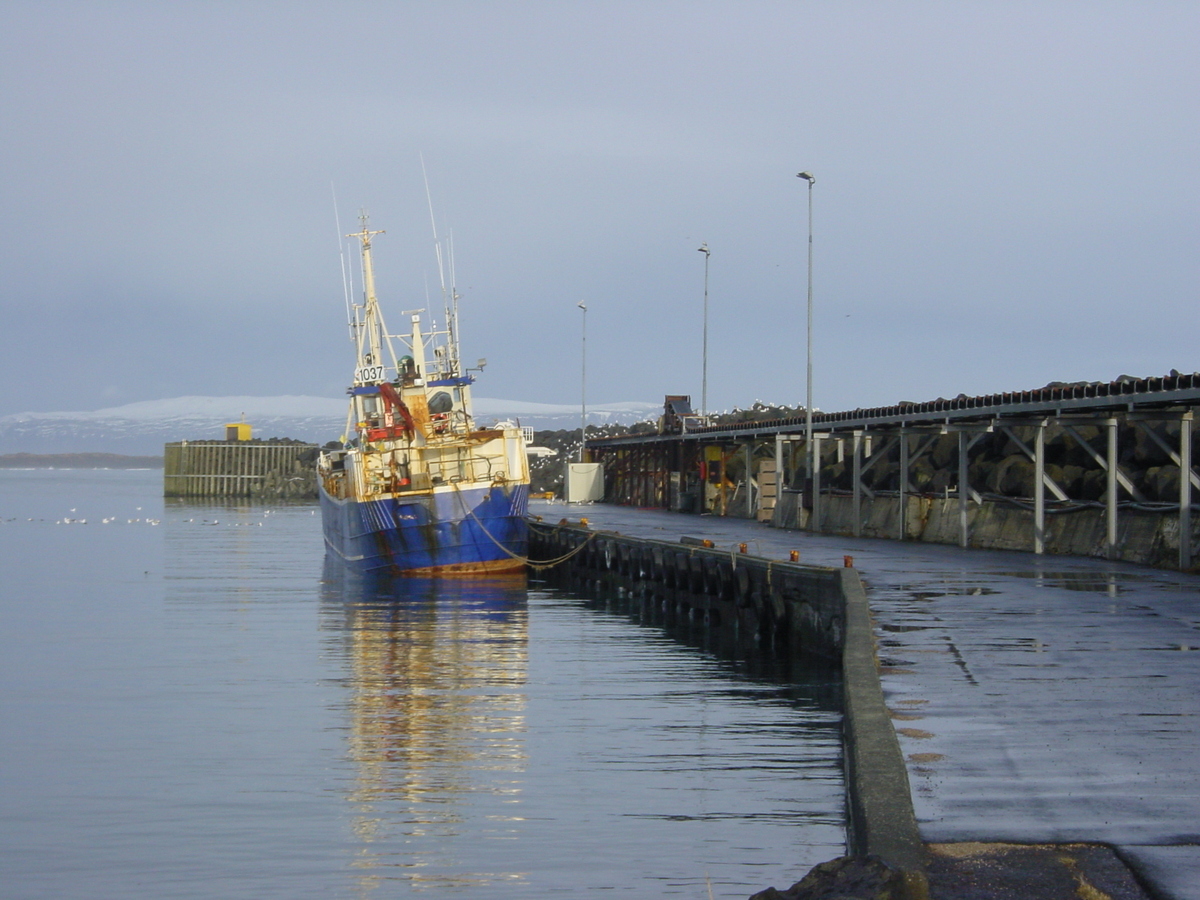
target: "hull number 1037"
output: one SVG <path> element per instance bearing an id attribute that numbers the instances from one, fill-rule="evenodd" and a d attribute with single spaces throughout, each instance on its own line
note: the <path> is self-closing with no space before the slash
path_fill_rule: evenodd
<path id="1" fill-rule="evenodd" d="M 354 373 L 354 381 L 361 384 L 378 383 L 385 380 L 385 367 L 382 365 L 370 365 L 357 368 Z"/>

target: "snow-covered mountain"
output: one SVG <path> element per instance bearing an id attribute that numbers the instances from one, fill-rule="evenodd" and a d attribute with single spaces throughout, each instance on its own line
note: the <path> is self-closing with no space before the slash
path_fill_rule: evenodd
<path id="1" fill-rule="evenodd" d="M 340 436 L 345 430 L 347 404 L 344 399 L 304 396 L 255 397 L 251 396 L 213 397 L 189 396 L 179 398 L 139 402 L 94 411 L 32 412 L 0 416 L 0 453 L 52 453 L 105 452 L 135 454 L 161 454 L 164 443 L 179 440 L 223 439 L 225 423 L 244 421 L 251 423 L 255 438 L 286 437 L 321 443 Z M 579 406 L 513 401 L 475 397 L 476 418 L 483 424 L 508 418 L 539 430 L 578 428 Z M 612 422 L 626 424 L 658 417 L 662 405 L 635 401 L 588 406 L 588 424 Z"/>

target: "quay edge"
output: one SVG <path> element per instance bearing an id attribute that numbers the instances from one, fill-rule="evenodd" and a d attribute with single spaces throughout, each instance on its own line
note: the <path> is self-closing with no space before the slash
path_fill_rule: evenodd
<path id="1" fill-rule="evenodd" d="M 590 529 L 585 521 L 550 523 L 530 517 L 530 554 L 534 570 L 558 565 L 589 581 L 657 591 L 712 627 L 729 627 L 758 643 L 822 658 L 841 665 L 845 701 L 843 732 L 848 815 L 848 851 L 855 856 L 875 855 L 903 876 L 905 900 L 926 900 L 928 893 L 924 871 L 925 849 L 917 827 L 906 768 L 882 693 L 867 595 L 856 570 L 848 564 L 842 569 L 775 560 L 709 546 L 697 538 L 677 543 Z"/>

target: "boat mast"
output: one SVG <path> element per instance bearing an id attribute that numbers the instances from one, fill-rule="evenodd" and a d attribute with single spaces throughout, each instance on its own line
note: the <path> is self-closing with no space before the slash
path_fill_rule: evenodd
<path id="1" fill-rule="evenodd" d="M 371 255 L 371 236 L 385 233 L 385 231 L 368 231 L 368 217 L 365 210 L 361 210 L 359 217 L 363 229 L 358 233 L 345 235 L 350 238 L 360 238 L 362 245 L 362 259 L 364 283 L 364 296 L 365 308 L 363 325 L 366 335 L 360 332 L 358 344 L 358 360 L 359 366 L 370 364 L 383 366 L 382 349 L 383 325 L 376 298 Z M 363 340 L 365 336 L 369 350 L 371 360 L 364 359 Z"/>
<path id="2" fill-rule="evenodd" d="M 438 238 L 437 229 L 428 177 L 422 153 L 421 162 L 439 276 L 445 310 L 447 358 L 444 363 L 446 368 L 442 375 L 455 376 L 461 372 L 458 345 L 458 297 L 455 285 L 453 263 L 453 238 L 451 233 L 448 249 L 448 259 L 443 259 L 442 246 Z M 446 275 L 447 261 L 450 269 L 450 283 L 448 291 Z"/>

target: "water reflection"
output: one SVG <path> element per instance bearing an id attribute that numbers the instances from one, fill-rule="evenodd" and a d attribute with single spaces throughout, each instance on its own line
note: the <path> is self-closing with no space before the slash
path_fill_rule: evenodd
<path id="1" fill-rule="evenodd" d="M 454 852 L 460 841 L 511 841 L 520 816 L 521 792 L 527 757 L 524 737 L 528 659 L 527 593 L 524 577 L 465 581 L 359 576 L 327 557 L 323 575 L 323 623 L 340 635 L 348 663 L 348 753 L 354 764 L 355 782 L 348 794 L 359 850 L 354 866 L 360 870 L 359 888 L 368 892 L 384 880 L 402 879 L 414 888 L 441 889 L 525 881 L 526 873 L 503 865 L 492 871 L 475 871 Z"/>
<path id="2" fill-rule="evenodd" d="M 820 656 L 790 652 L 786 644 L 776 649 L 762 646 L 733 627 L 707 624 L 702 619 L 683 614 L 663 595 L 650 590 L 630 591 L 569 575 L 555 579 L 530 581 L 532 586 L 556 586 L 563 597 L 578 600 L 595 614 L 629 621 L 640 627 L 660 633 L 675 643 L 697 649 L 720 664 L 720 671 L 733 677 L 753 679 L 755 696 L 761 698 L 768 685 L 776 686 L 779 698 L 802 702 L 814 708 L 841 717 L 843 700 L 840 664 Z"/>

